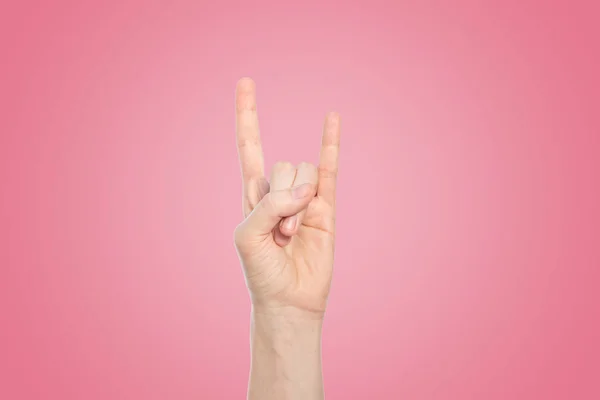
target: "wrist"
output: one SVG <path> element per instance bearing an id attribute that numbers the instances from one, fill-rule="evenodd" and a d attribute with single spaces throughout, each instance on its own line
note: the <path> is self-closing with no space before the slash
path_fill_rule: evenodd
<path id="1" fill-rule="evenodd" d="M 320 309 L 309 309 L 292 306 L 275 305 L 270 304 L 252 303 L 252 317 L 257 317 L 274 321 L 278 321 L 278 320 L 290 323 L 298 323 L 323 322 L 325 311 Z"/>
<path id="2" fill-rule="evenodd" d="M 251 316 L 253 323 L 258 323 L 266 328 L 275 329 L 281 329 L 304 330 L 310 328 L 321 328 L 324 320 L 324 315 L 321 313 L 317 313 L 290 308 L 282 309 L 267 309 L 252 307 Z"/>
<path id="3" fill-rule="evenodd" d="M 270 310 L 252 309 L 251 337 L 251 367 L 249 391 L 249 399 L 264 399 L 267 393 L 279 399 L 323 399 L 321 362 L 321 344 L 322 318 L 310 318 L 301 313 L 274 313 Z"/>
<path id="4" fill-rule="evenodd" d="M 253 344 L 267 343 L 271 347 L 278 352 L 285 352 L 299 346 L 313 348 L 320 347 L 320 343 L 322 331 L 323 321 L 322 315 L 295 309 L 264 309 L 253 307 L 252 312 L 252 332 Z"/>

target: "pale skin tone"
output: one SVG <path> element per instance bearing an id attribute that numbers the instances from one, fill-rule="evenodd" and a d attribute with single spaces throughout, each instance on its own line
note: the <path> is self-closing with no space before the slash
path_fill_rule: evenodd
<path id="1" fill-rule="evenodd" d="M 319 400 L 324 398 L 321 363 L 321 336 L 323 319 L 332 278 L 335 232 L 335 202 L 340 136 L 340 118 L 335 112 L 327 114 L 324 125 L 318 167 L 308 163 L 296 165 L 282 161 L 274 165 L 268 178 L 265 174 L 256 103 L 256 85 L 250 78 L 242 78 L 236 86 L 236 134 L 243 186 L 243 207 L 244 219 L 235 230 L 235 244 L 244 272 L 252 303 L 251 344 L 252 357 L 248 393 L 248 400 Z"/>

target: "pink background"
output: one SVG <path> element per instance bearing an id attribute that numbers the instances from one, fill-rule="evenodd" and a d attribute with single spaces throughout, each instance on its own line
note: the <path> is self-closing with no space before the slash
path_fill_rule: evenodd
<path id="1" fill-rule="evenodd" d="M 0 399 L 244 399 L 249 361 L 249 300 L 232 242 L 232 231 L 241 218 L 241 189 L 234 135 L 234 87 L 238 78 L 248 75 L 257 81 L 262 134 L 267 164 L 280 160 L 317 162 L 322 121 L 327 110 L 339 111 L 343 119 L 336 270 L 324 335 L 323 353 L 327 399 L 600 399 L 599 152 L 600 147 L 598 6 L 570 1 L 446 1 L 278 2 L 126 1 L 94 2 L 72 1 L 5 3 L 0 8 L 0 187 Z"/>

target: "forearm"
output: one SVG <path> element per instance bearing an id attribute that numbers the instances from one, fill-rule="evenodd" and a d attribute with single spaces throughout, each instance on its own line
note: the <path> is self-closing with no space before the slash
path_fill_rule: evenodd
<path id="1" fill-rule="evenodd" d="M 248 400 L 320 400 L 324 399 L 321 362 L 321 343 L 322 319 L 270 315 L 253 310 L 251 328 L 251 365 Z"/>

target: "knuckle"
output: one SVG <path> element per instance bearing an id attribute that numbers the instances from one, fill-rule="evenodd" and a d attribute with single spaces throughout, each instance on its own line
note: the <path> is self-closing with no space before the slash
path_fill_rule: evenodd
<path id="1" fill-rule="evenodd" d="M 244 240 L 244 235 L 243 224 L 239 224 L 234 230 L 234 243 L 236 247 L 240 247 L 243 244 Z"/>
<path id="2" fill-rule="evenodd" d="M 238 148 L 242 149 L 256 147 L 260 147 L 260 140 L 255 138 L 242 138 L 237 141 Z"/>
<path id="3" fill-rule="evenodd" d="M 311 168 L 315 166 L 311 163 L 305 161 L 298 163 L 298 168 Z"/>
<path id="4" fill-rule="evenodd" d="M 317 171 L 317 167 L 313 164 L 308 162 L 300 162 L 302 163 L 298 164 L 298 170 L 315 171 L 315 172 Z"/>
<path id="5" fill-rule="evenodd" d="M 240 247 L 240 245 L 242 242 L 242 234 L 239 225 L 233 230 L 233 244 L 235 244 L 235 247 Z"/>
<path id="6" fill-rule="evenodd" d="M 282 161 L 278 161 L 273 167 L 273 169 L 277 171 L 288 171 L 296 168 L 294 166 L 291 162 Z"/>
<path id="7" fill-rule="evenodd" d="M 324 178 L 335 178 L 337 175 L 337 168 L 329 168 L 321 166 L 318 170 L 319 176 L 319 177 Z"/>

